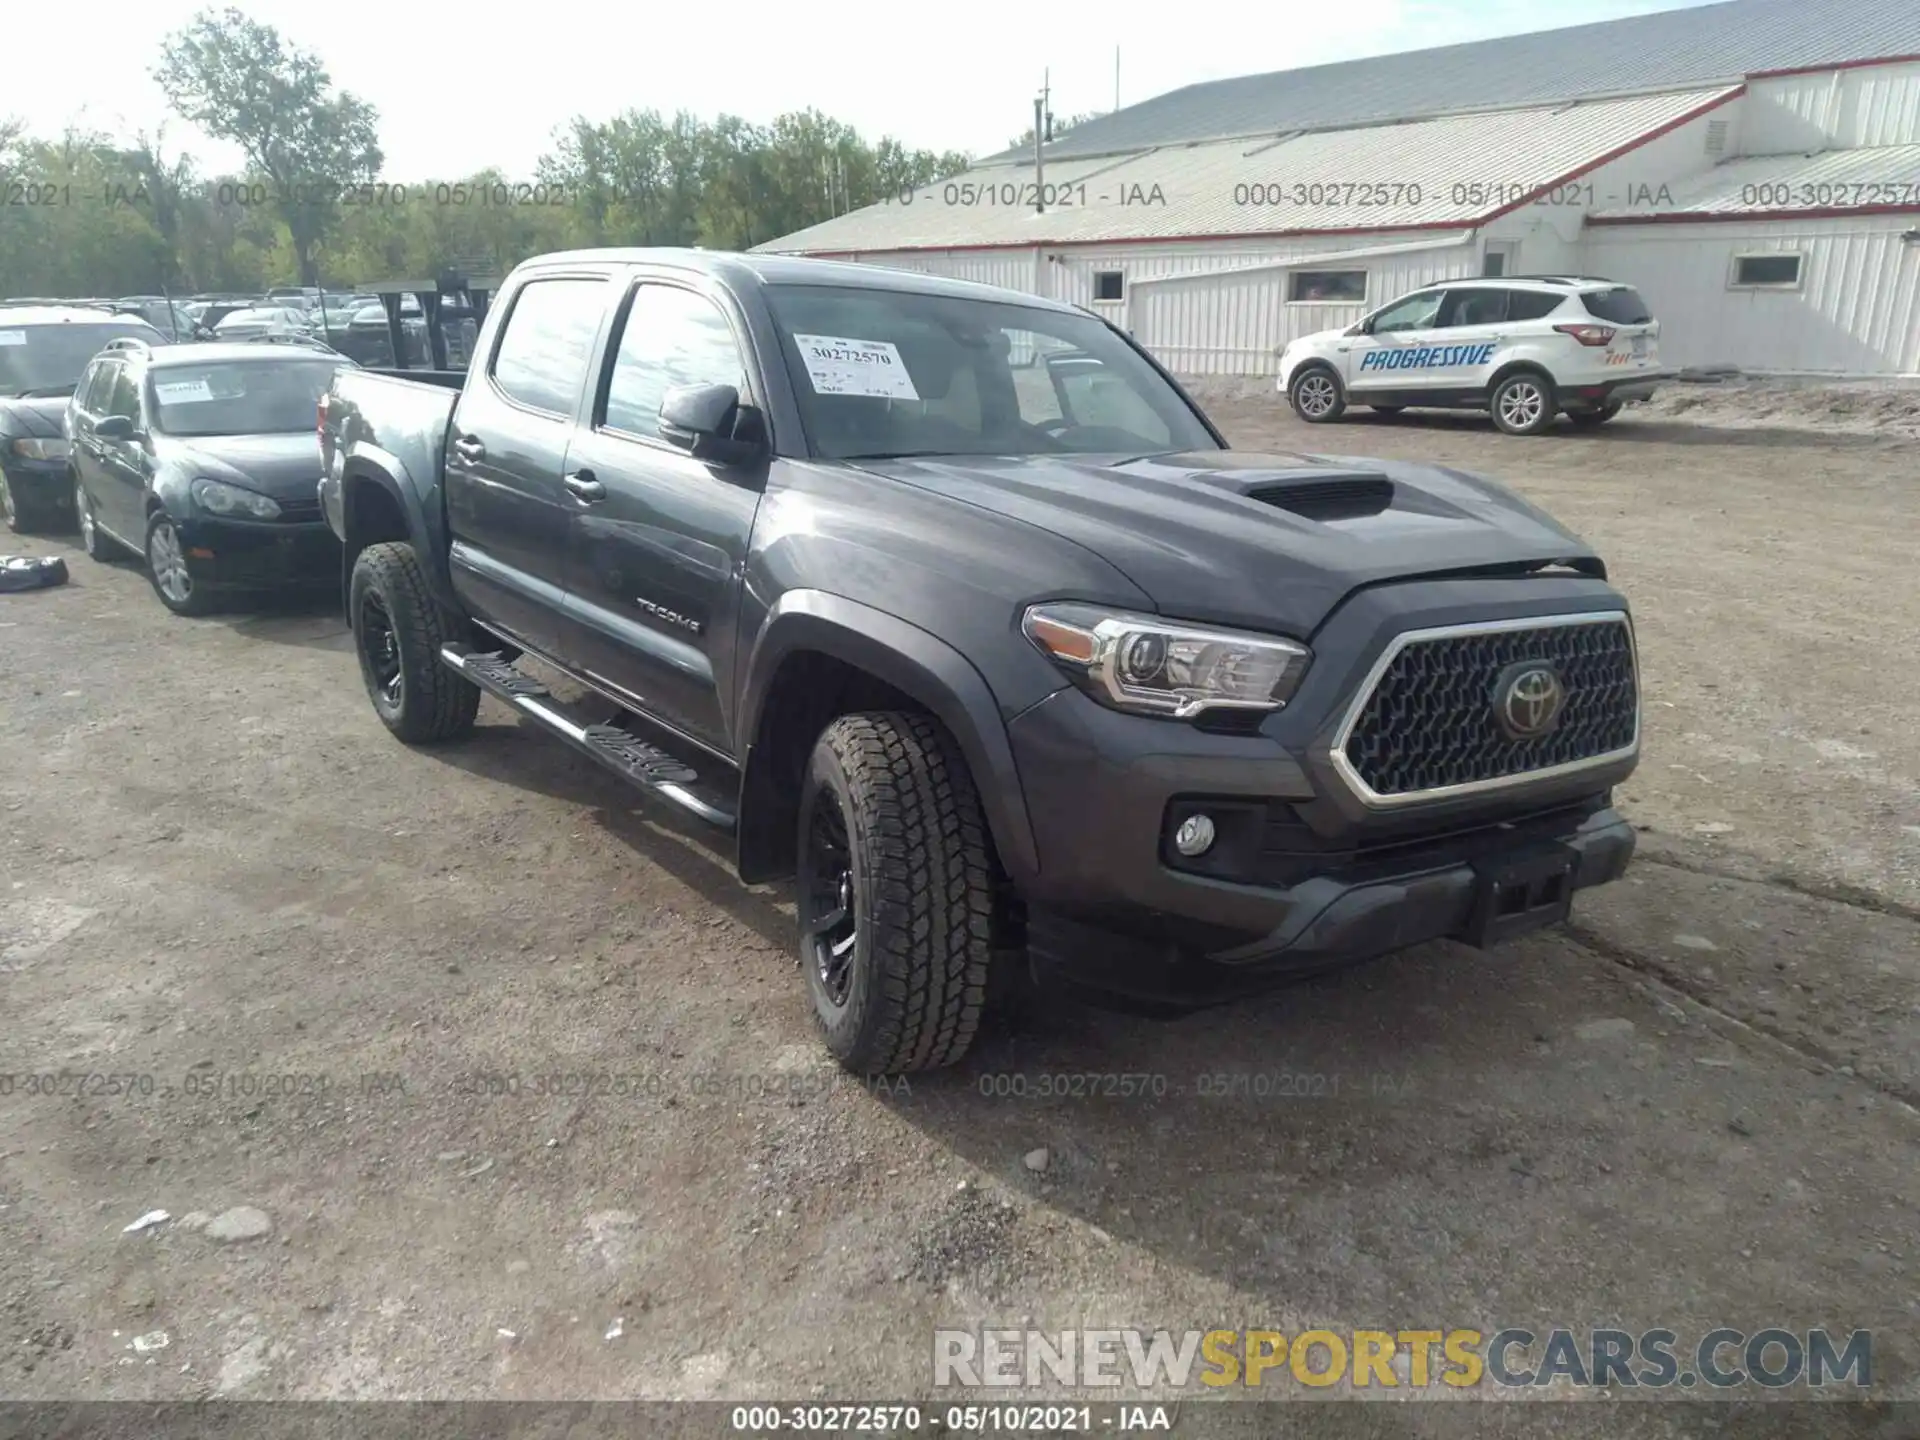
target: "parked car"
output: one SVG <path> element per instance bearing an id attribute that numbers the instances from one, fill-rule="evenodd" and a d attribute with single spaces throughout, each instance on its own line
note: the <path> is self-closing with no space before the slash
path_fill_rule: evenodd
<path id="1" fill-rule="evenodd" d="M 794 878 L 804 979 L 830 1052 L 869 1075 L 959 1059 L 1008 966 L 1164 1003 L 1195 1004 L 1445 936 L 1484 945 L 1564 919 L 1576 891 L 1620 877 L 1636 840 L 1610 798 L 1638 761 L 1640 708 L 1630 608 L 1589 546 L 1497 483 L 1414 462 L 1238 453 L 1149 355 L 1097 315 L 1033 296 L 860 264 L 692 251 L 580 251 L 521 264 L 488 314 L 472 371 L 423 382 L 343 370 L 322 402 L 323 507 L 344 546 L 351 623 L 366 691 L 385 726 L 406 743 L 448 742 L 471 730 L 482 690 L 656 797 L 732 833 L 742 881 Z M 548 663 L 590 698 L 565 704 L 515 661 Z"/>
<path id="2" fill-rule="evenodd" d="M 1283 347 L 1278 386 L 1302 419 L 1315 424 L 1338 420 L 1351 402 L 1390 414 L 1415 406 L 1489 410 L 1496 426 L 1510 435 L 1538 435 L 1564 413 L 1576 428 L 1592 428 L 1613 418 L 1626 403 L 1648 399 L 1675 371 L 1661 367 L 1658 351 L 1659 324 L 1633 288 L 1598 276 L 1519 276 L 1445 281 L 1404 295 L 1348 327 L 1310 334 Z"/>
<path id="3" fill-rule="evenodd" d="M 317 327 L 304 310 L 277 305 L 247 308 L 231 312 L 212 327 L 214 340 L 228 342 L 244 340 L 263 335 L 313 336 Z"/>
<path id="4" fill-rule="evenodd" d="M 0 514 L 11 532 L 66 530 L 73 526 L 72 490 L 67 478 L 68 442 L 61 425 L 69 397 L 91 358 L 113 339 L 133 337 L 164 345 L 167 338 L 139 318 L 64 304 L 48 306 L 0 308 Z"/>
<path id="5" fill-rule="evenodd" d="M 72 438 L 71 481 L 83 547 L 96 560 L 124 552 L 144 557 L 155 592 L 168 609 L 185 616 L 206 613 L 225 592 L 338 586 L 340 551 L 320 512 L 317 490 L 320 462 L 315 423 L 317 401 L 344 360 L 319 346 L 215 343 L 156 349 L 125 341 L 94 359 L 71 403 L 67 424 Z"/>
<path id="6" fill-rule="evenodd" d="M 339 347 L 363 366 L 390 367 L 400 363 L 395 357 L 391 333 L 384 305 L 378 295 L 363 297 L 366 303 L 357 308 L 340 334 Z M 400 298 L 402 348 L 406 366 L 422 369 L 431 364 L 431 348 L 421 304 L 412 294 Z"/>

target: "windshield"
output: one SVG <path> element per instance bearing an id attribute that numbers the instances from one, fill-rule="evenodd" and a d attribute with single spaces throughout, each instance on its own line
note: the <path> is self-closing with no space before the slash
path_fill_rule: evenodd
<path id="1" fill-rule="evenodd" d="M 64 322 L 11 328 L 0 315 L 0 396 L 17 396 L 26 391 L 72 389 L 91 360 L 113 339 L 132 336 L 156 346 L 167 344 L 166 337 L 148 325 L 137 320 L 97 323 Z"/>
<path id="2" fill-rule="evenodd" d="M 154 431 L 171 436 L 192 437 L 251 434 L 289 434 L 314 430 L 317 403 L 332 379 L 338 362 L 285 358 L 166 366 L 153 372 L 148 388 Z"/>
<path id="3" fill-rule="evenodd" d="M 918 455 L 1005 455 L 1144 453 L 1221 448 L 1194 412 L 1154 369 L 1108 326 L 1092 316 L 988 300 L 854 287 L 774 285 L 767 290 L 808 434 L 817 455 L 833 459 L 884 458 Z"/>

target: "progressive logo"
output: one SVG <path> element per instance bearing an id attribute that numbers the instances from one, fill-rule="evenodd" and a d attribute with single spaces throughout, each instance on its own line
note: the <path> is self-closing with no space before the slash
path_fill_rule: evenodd
<path id="1" fill-rule="evenodd" d="M 1418 369 L 1481 365 L 1487 362 L 1496 348 L 1493 342 L 1468 345 L 1407 347 L 1398 349 L 1376 348 L 1364 354 L 1360 367 L 1361 371 Z"/>

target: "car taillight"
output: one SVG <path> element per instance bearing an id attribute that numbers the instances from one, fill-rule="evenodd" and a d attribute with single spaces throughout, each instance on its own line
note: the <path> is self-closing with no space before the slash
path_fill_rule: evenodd
<path id="1" fill-rule="evenodd" d="M 1553 327 L 1557 332 L 1569 335 L 1584 346 L 1597 347 L 1605 347 L 1611 343 L 1616 332 L 1613 328 L 1600 325 L 1578 324 L 1561 324 Z"/>
<path id="2" fill-rule="evenodd" d="M 1555 324 L 1554 328 L 1563 334 L 1569 334 L 1583 346 L 1611 346 L 1613 342 L 1613 330 L 1604 324 Z"/>

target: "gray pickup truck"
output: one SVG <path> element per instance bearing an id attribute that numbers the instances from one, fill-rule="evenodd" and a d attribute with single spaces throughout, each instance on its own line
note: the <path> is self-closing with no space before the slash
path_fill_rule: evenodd
<path id="1" fill-rule="evenodd" d="M 795 880 L 801 967 L 830 1051 L 850 1070 L 876 1075 L 948 1064 L 963 1056 L 1002 980 L 1059 981 L 1153 1007 L 1197 1007 L 1273 982 L 1446 937 L 1483 946 L 1563 919 L 1575 891 L 1620 877 L 1635 842 L 1610 795 L 1639 759 L 1640 707 L 1633 624 L 1599 557 L 1546 514 L 1495 483 L 1434 465 L 1233 451 L 1182 388 L 1126 335 L 1082 309 L 1029 296 L 864 265 L 691 251 L 603 250 L 543 256 L 516 269 L 486 319 L 469 372 L 409 380 L 342 370 L 321 406 L 324 512 L 344 543 L 348 607 L 365 685 L 386 727 L 409 744 L 452 741 L 472 728 L 482 691 L 661 800 L 729 832 L 742 881 Z"/>

